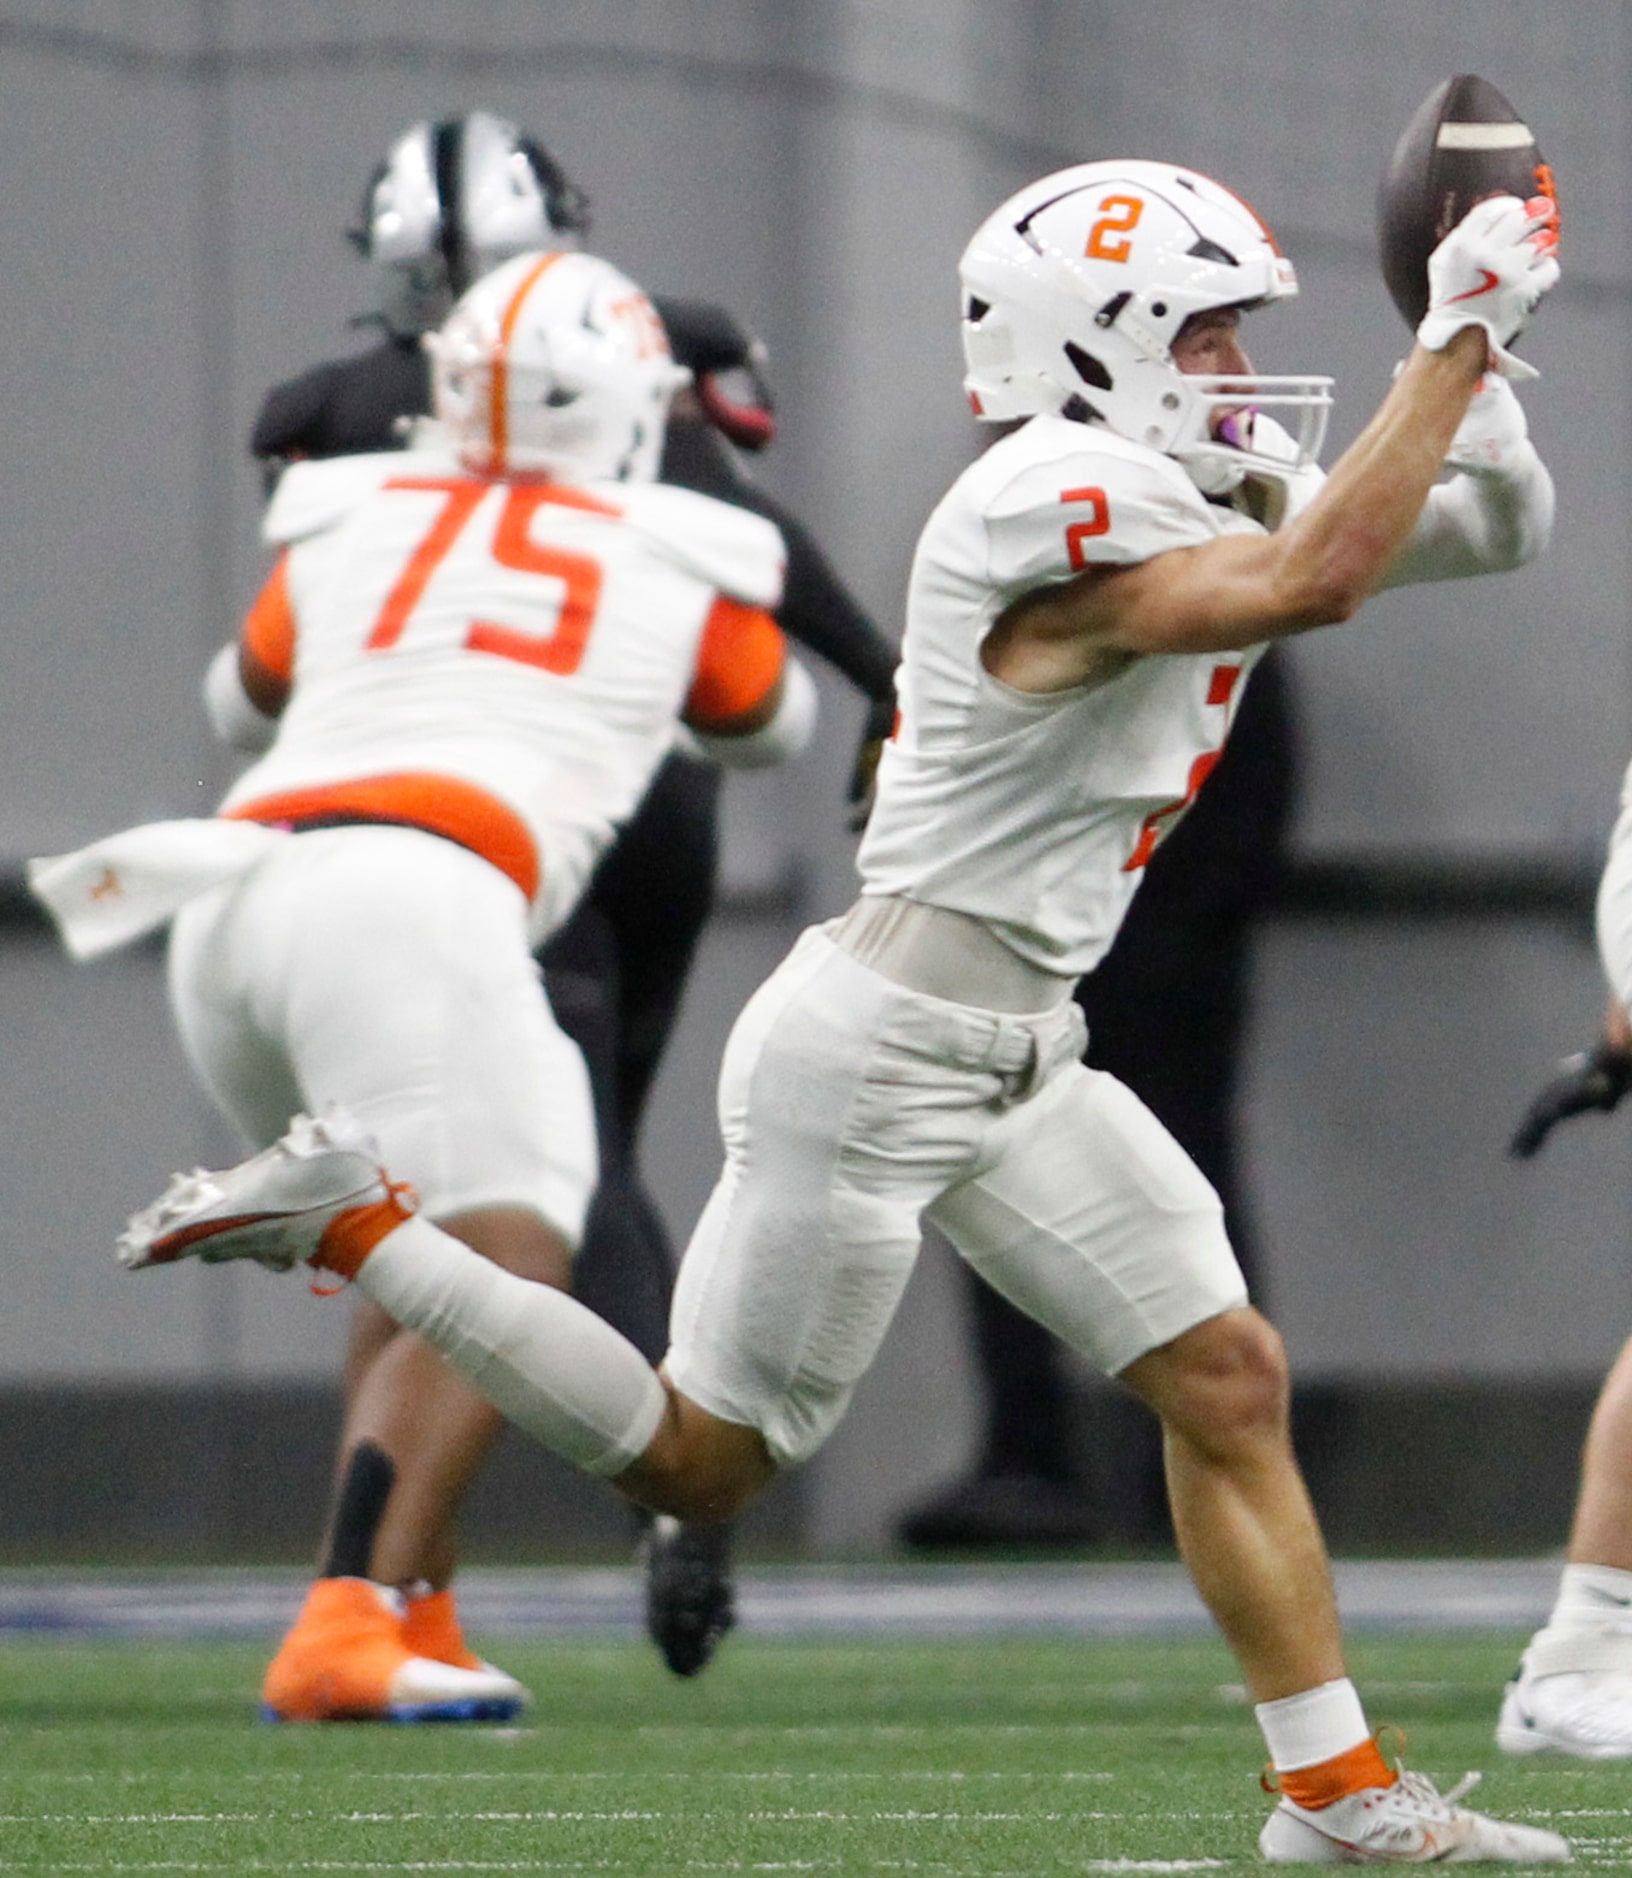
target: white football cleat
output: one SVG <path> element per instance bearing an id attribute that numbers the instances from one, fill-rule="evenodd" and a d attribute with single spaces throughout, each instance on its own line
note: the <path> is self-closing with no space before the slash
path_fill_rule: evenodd
<path id="1" fill-rule="evenodd" d="M 329 1223 L 342 1211 L 392 1199 L 393 1192 L 380 1166 L 377 1144 L 350 1115 L 336 1106 L 319 1118 L 296 1116 L 279 1142 L 230 1170 L 177 1174 L 161 1198 L 132 1217 L 116 1243 L 119 1262 L 132 1271 L 195 1256 L 208 1264 L 248 1258 L 279 1272 L 312 1258 Z"/>
<path id="2" fill-rule="evenodd" d="M 1456 1801 L 1479 1779 L 1472 1774 L 1443 1796 L 1424 1774 L 1402 1770 L 1393 1786 L 1366 1789 L 1319 1809 L 1306 1809 L 1283 1795 L 1260 1833 L 1259 1850 L 1266 1861 L 1316 1864 L 1501 1863 L 1542 1864 L 1571 1862 L 1569 1842 L 1550 1830 L 1496 1820 L 1462 1807 Z"/>
<path id="3" fill-rule="evenodd" d="M 1496 1731 L 1496 1744 L 1507 1754 L 1522 1755 L 1551 1752 L 1588 1760 L 1632 1759 L 1632 1675 L 1618 1669 L 1597 1672 L 1579 1671 L 1533 1677 L 1521 1671 L 1506 1687 Z"/>
<path id="4" fill-rule="evenodd" d="M 1555 1627 L 1550 1624 L 1534 1636 L 1522 1656 L 1518 1672 L 1506 1688 L 1496 1732 L 1497 1745 L 1508 1754 L 1523 1755 L 1550 1751 L 1589 1760 L 1632 1759 L 1632 1633 L 1610 1627 Z"/>

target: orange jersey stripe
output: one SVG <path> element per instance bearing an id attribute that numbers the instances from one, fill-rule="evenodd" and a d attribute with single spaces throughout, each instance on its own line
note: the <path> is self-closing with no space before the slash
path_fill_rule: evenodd
<path id="1" fill-rule="evenodd" d="M 245 619 L 240 636 L 241 642 L 266 671 L 288 683 L 293 675 L 297 625 L 288 589 L 288 554 L 286 549 L 280 555 Z"/>
<path id="2" fill-rule="evenodd" d="M 330 822 L 352 821 L 414 827 L 450 840 L 482 857 L 510 878 L 531 902 L 536 893 L 542 872 L 535 842 L 522 817 L 487 791 L 459 779 L 434 774 L 398 773 L 313 786 L 257 798 L 222 811 L 227 818 L 301 827 Z"/>
<path id="3" fill-rule="evenodd" d="M 686 719 L 700 729 L 729 723 L 763 702 L 781 675 L 786 654 L 785 639 L 774 618 L 763 609 L 722 596 L 717 598 L 706 622 L 699 649 L 696 671 L 685 709 Z"/>
<path id="4" fill-rule="evenodd" d="M 1217 185 L 1235 199 L 1241 207 L 1254 221 L 1273 252 L 1279 257 L 1282 253 L 1274 234 L 1252 204 L 1227 185 Z"/>

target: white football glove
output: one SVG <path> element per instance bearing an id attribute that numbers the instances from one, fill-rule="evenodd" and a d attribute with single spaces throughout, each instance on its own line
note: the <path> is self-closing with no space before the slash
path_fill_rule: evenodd
<path id="1" fill-rule="evenodd" d="M 1512 474 L 1523 457 L 1528 457 L 1528 430 L 1524 410 L 1506 377 L 1488 371 L 1480 380 L 1445 459 L 1449 466 L 1470 475 L 1500 477 Z"/>
<path id="2" fill-rule="evenodd" d="M 1442 350 L 1456 333 L 1470 325 L 1482 325 L 1490 338 L 1494 369 L 1511 379 L 1528 380 L 1540 375 L 1505 349 L 1522 330 L 1539 300 L 1559 279 L 1557 207 L 1550 198 L 1539 196 L 1526 203 L 1513 196 L 1496 196 L 1476 204 L 1434 250 L 1428 259 L 1429 308 L 1417 330 L 1417 341 L 1429 350 Z"/>

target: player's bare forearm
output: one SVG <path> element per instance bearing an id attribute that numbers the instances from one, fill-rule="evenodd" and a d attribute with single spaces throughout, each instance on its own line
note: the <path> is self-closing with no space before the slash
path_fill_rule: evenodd
<path id="1" fill-rule="evenodd" d="M 1158 555 L 1130 568 L 1089 570 L 1075 580 L 1028 595 L 1000 618 L 982 651 L 989 671 L 1021 689 L 1045 691 L 1102 677 L 1128 656 L 1233 650 L 1348 619 L 1376 588 L 1410 536 L 1487 361 L 1488 341 L 1481 328 L 1470 328 L 1437 352 L 1416 349 L 1372 420 L 1339 461 L 1318 497 L 1275 536 L 1233 535 Z"/>
<path id="2" fill-rule="evenodd" d="M 1294 561 L 1308 561 L 1323 571 L 1314 578 L 1348 600 L 1350 612 L 1377 587 L 1386 569 L 1408 540 L 1484 370 L 1490 345 L 1482 328 L 1471 327 L 1456 335 L 1441 352 L 1415 347 L 1383 403 L 1357 439 L 1338 461 L 1319 496 L 1277 539 Z"/>
<path id="3" fill-rule="evenodd" d="M 1349 619 L 1378 585 L 1411 533 L 1484 368 L 1489 344 L 1481 329 L 1469 329 L 1438 353 L 1417 348 L 1376 414 L 1338 462 L 1320 494 L 1291 524 L 1272 537 L 1231 537 L 1155 559 L 1130 573 L 1111 632 L 1114 643 L 1129 651 L 1171 653 L 1236 649 Z"/>

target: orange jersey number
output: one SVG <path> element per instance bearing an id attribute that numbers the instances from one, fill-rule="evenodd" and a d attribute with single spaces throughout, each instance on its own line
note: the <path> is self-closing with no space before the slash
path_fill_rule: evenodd
<path id="1" fill-rule="evenodd" d="M 602 573 L 599 563 L 586 554 L 534 542 L 529 533 L 533 517 L 544 503 L 559 502 L 616 514 L 616 509 L 543 484 L 508 487 L 492 544 L 492 556 L 502 567 L 559 578 L 564 590 L 555 627 L 549 634 L 530 633 L 489 621 L 473 620 L 464 640 L 466 648 L 530 664 L 559 675 L 570 675 L 582 662 L 601 591 Z M 494 484 L 463 478 L 402 477 L 385 483 L 386 489 L 440 492 L 448 499 L 414 551 L 384 603 L 366 642 L 369 650 L 386 650 L 399 641 L 434 572 Z"/>
<path id="2" fill-rule="evenodd" d="M 575 551 L 533 543 L 528 532 L 537 509 L 553 497 L 550 488 L 534 485 L 510 489 L 494 536 L 493 557 L 502 565 L 520 571 L 555 576 L 565 584 L 557 626 L 550 635 L 532 635 L 496 623 L 477 621 L 470 627 L 465 643 L 470 649 L 507 657 L 563 676 L 572 673 L 581 664 L 601 592 L 602 570 L 595 558 Z"/>
<path id="3" fill-rule="evenodd" d="M 1179 799 L 1154 810 L 1144 818 L 1133 850 L 1123 867 L 1123 872 L 1136 872 L 1147 866 L 1161 840 L 1193 801 L 1223 755 L 1224 745 L 1222 740 L 1218 747 L 1198 755 L 1191 766 L 1184 795 Z M 1228 706 L 1240 676 L 1240 666 L 1219 664 L 1213 668 L 1205 701 L 1208 706 Z"/>
<path id="4" fill-rule="evenodd" d="M 1062 492 L 1060 499 L 1064 504 L 1086 504 L 1089 510 L 1087 517 L 1066 525 L 1065 536 L 1070 565 L 1075 570 L 1083 570 L 1089 564 L 1082 546 L 1083 540 L 1108 533 L 1111 525 L 1107 497 L 1103 487 L 1085 487 Z"/>

